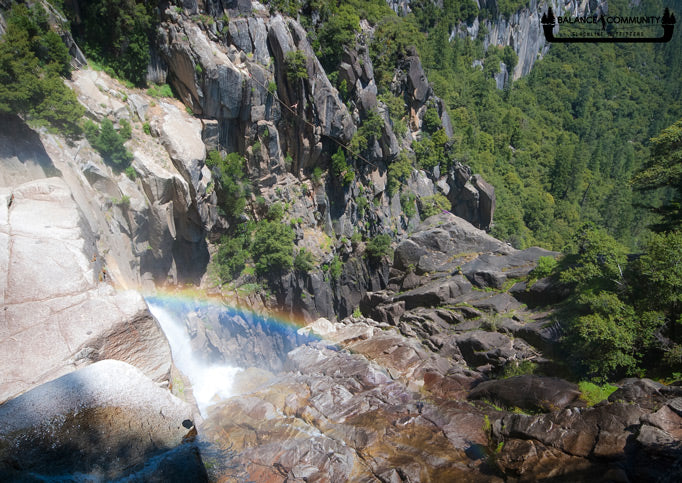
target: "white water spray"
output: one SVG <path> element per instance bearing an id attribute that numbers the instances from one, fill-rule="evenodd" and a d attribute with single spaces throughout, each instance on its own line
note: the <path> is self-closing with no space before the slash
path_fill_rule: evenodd
<path id="1" fill-rule="evenodd" d="M 170 344 L 174 363 L 179 370 L 190 380 L 193 390 L 194 396 L 202 416 L 207 417 L 206 409 L 219 400 L 232 396 L 232 388 L 235 375 L 242 369 L 226 365 L 208 365 L 196 357 L 192 351 L 191 340 L 184 323 L 169 310 L 163 306 L 147 300 L 150 311 L 158 321 L 164 333 Z"/>

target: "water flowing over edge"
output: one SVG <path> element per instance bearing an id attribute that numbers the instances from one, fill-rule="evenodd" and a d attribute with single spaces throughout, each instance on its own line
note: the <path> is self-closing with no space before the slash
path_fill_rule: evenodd
<path id="1" fill-rule="evenodd" d="M 153 298 L 145 298 L 150 311 L 159 323 L 170 345 L 174 364 L 189 380 L 192 386 L 194 397 L 203 418 L 207 417 L 207 408 L 220 400 L 225 399 L 233 395 L 232 390 L 235 376 L 243 369 L 227 365 L 208 364 L 199 359 L 192 349 L 191 338 L 183 321 L 173 313 L 171 309 Z"/>

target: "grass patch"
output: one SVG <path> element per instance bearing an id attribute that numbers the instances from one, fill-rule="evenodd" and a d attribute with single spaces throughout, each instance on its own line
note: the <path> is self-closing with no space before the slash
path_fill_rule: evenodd
<path id="1" fill-rule="evenodd" d="M 606 399 L 614 392 L 618 389 L 618 387 L 607 383 L 601 386 L 595 384 L 590 382 L 583 381 L 578 384 L 579 388 L 582 393 L 581 398 L 586 401 L 588 406 L 593 406 Z"/>
<path id="2" fill-rule="evenodd" d="M 174 96 L 170 86 L 167 84 L 160 85 L 152 84 L 147 90 L 147 94 L 152 97 L 159 98 L 173 98 Z"/>

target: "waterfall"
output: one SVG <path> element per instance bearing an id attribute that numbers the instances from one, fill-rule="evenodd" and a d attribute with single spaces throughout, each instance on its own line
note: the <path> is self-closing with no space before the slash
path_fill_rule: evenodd
<path id="1" fill-rule="evenodd" d="M 219 400 L 232 396 L 232 387 L 235 376 L 242 368 L 225 365 L 209 365 L 202 361 L 192 350 L 191 340 L 183 320 L 167 308 L 153 300 L 146 299 L 150 311 L 159 323 L 170 345 L 175 366 L 188 378 L 192 386 L 194 396 L 202 416 L 206 417 L 207 408 Z"/>

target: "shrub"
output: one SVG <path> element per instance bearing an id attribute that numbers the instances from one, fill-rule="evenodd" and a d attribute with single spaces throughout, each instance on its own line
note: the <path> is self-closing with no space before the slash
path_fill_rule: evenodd
<path id="1" fill-rule="evenodd" d="M 132 154 L 124 147 L 124 137 L 114 129 L 113 124 L 109 119 L 105 118 L 99 127 L 91 121 L 86 121 L 84 127 L 86 137 L 90 143 L 101 155 L 104 161 L 119 169 L 125 169 L 129 165 L 133 158 Z"/>
<path id="2" fill-rule="evenodd" d="M 363 121 L 351 141 L 351 149 L 356 152 L 361 152 L 367 150 L 373 143 L 381 137 L 382 133 L 382 129 L 384 125 L 384 121 L 380 114 L 375 110 L 371 110 Z"/>
<path id="3" fill-rule="evenodd" d="M 115 198 L 111 200 L 114 205 L 126 208 L 130 205 L 130 197 L 127 195 L 122 195 L 121 198 Z"/>
<path id="4" fill-rule="evenodd" d="M 374 260 L 378 260 L 388 255 L 392 254 L 391 245 L 391 237 L 386 234 L 380 234 L 375 237 L 367 244 L 365 253 L 369 258 Z"/>
<path id="5" fill-rule="evenodd" d="M 427 133 L 432 134 L 442 127 L 441 119 L 436 108 L 430 106 L 426 111 L 423 118 L 422 126 L 422 130 Z"/>
<path id="6" fill-rule="evenodd" d="M 356 199 L 358 216 L 362 217 L 364 215 L 365 211 L 369 204 L 369 203 L 366 197 L 362 196 Z"/>
<path id="7" fill-rule="evenodd" d="M 143 127 L 143 131 L 148 135 L 151 135 L 151 127 L 149 122 L 144 122 L 142 126 Z"/>
<path id="8" fill-rule="evenodd" d="M 158 98 L 165 97 L 170 98 L 174 97 L 171 87 L 167 84 L 160 85 L 152 84 L 147 90 L 147 94 L 152 97 Z"/>
<path id="9" fill-rule="evenodd" d="M 406 192 L 401 194 L 400 199 L 401 207 L 404 214 L 409 218 L 411 218 L 416 215 L 416 207 L 415 202 L 416 198 L 414 194 L 410 192 Z"/>
<path id="10" fill-rule="evenodd" d="M 271 221 L 281 221 L 284 215 L 284 208 L 280 202 L 276 202 L 270 206 L 267 213 L 266 218 Z"/>
<path id="11" fill-rule="evenodd" d="M 217 268 L 218 275 L 223 283 L 228 282 L 236 278 L 241 274 L 245 267 L 248 259 L 248 252 L 244 249 L 245 237 L 237 237 L 233 238 L 223 237 L 217 253 L 214 258 Z"/>
<path id="12" fill-rule="evenodd" d="M 558 264 L 557 260 L 551 256 L 543 256 L 538 259 L 537 267 L 530 273 L 533 278 L 540 279 L 548 276 L 554 271 Z"/>
<path id="13" fill-rule="evenodd" d="M 321 168 L 317 165 L 313 170 L 311 177 L 311 179 L 315 185 L 319 185 L 321 181 L 321 177 L 323 172 Z"/>
<path id="14" fill-rule="evenodd" d="M 129 179 L 134 180 L 137 178 L 137 174 L 135 170 L 132 166 L 128 166 L 124 171 L 126 175 Z"/>
<path id="15" fill-rule="evenodd" d="M 394 195 L 398 190 L 403 182 L 407 180 L 412 173 L 412 163 L 405 153 L 402 150 L 395 161 L 389 165 L 387 176 L 387 190 L 389 195 Z"/>
<path id="16" fill-rule="evenodd" d="M 120 135 L 124 140 L 128 140 L 131 139 L 132 135 L 132 129 L 130 124 L 128 120 L 124 119 L 123 118 L 120 122 L 120 127 L 119 131 L 118 131 Z"/>
<path id="17" fill-rule="evenodd" d="M 287 52 L 285 59 L 285 64 L 287 77 L 292 84 L 296 83 L 300 80 L 304 80 L 308 79 L 308 74 L 306 66 L 307 60 L 304 53 L 299 50 Z"/>
<path id="18" fill-rule="evenodd" d="M 343 267 L 343 263 L 337 254 L 335 255 L 332 261 L 329 266 L 329 273 L 333 281 L 338 281 L 342 273 Z"/>
<path id="19" fill-rule="evenodd" d="M 349 185 L 353 181 L 355 177 L 355 173 L 353 169 L 347 164 L 346 159 L 343 148 L 339 147 L 336 153 L 332 157 L 332 169 L 334 173 L 344 186 Z"/>
<path id="20" fill-rule="evenodd" d="M 362 234 L 358 231 L 356 231 L 351 237 L 351 243 L 356 246 L 358 244 L 362 241 Z"/>
<path id="21" fill-rule="evenodd" d="M 314 269 L 315 267 L 315 260 L 313 254 L 305 249 L 306 248 L 301 248 L 294 261 L 294 268 L 299 271 L 306 273 Z"/>
<path id="22" fill-rule="evenodd" d="M 237 153 L 231 153 L 226 156 L 222 156 L 218 151 L 211 151 L 208 156 L 205 164 L 214 170 L 214 174 L 217 170 L 216 176 L 218 199 L 221 206 L 227 216 L 235 217 L 242 213 L 246 205 L 246 187 L 244 181 L 244 174 L 243 169 L 245 162 L 244 158 Z"/>
<path id="23" fill-rule="evenodd" d="M 578 384 L 579 388 L 582 393 L 581 398 L 585 400 L 588 406 L 593 406 L 606 399 L 614 392 L 618 389 L 618 387 L 610 384 L 606 384 L 599 386 L 593 383 L 583 381 Z"/>
<path id="24" fill-rule="evenodd" d="M 422 220 L 440 213 L 444 210 L 450 211 L 451 207 L 451 203 L 443 194 L 438 193 L 432 196 L 425 197 L 420 200 L 422 208 L 421 212 L 421 216 Z"/>
<path id="25" fill-rule="evenodd" d="M 253 258 L 256 262 L 256 270 L 259 275 L 265 275 L 269 273 L 288 270 L 292 267 L 293 263 L 294 234 L 293 230 L 290 226 L 277 222 L 265 221 L 259 223 L 254 234 L 254 238 L 251 249 Z"/>

